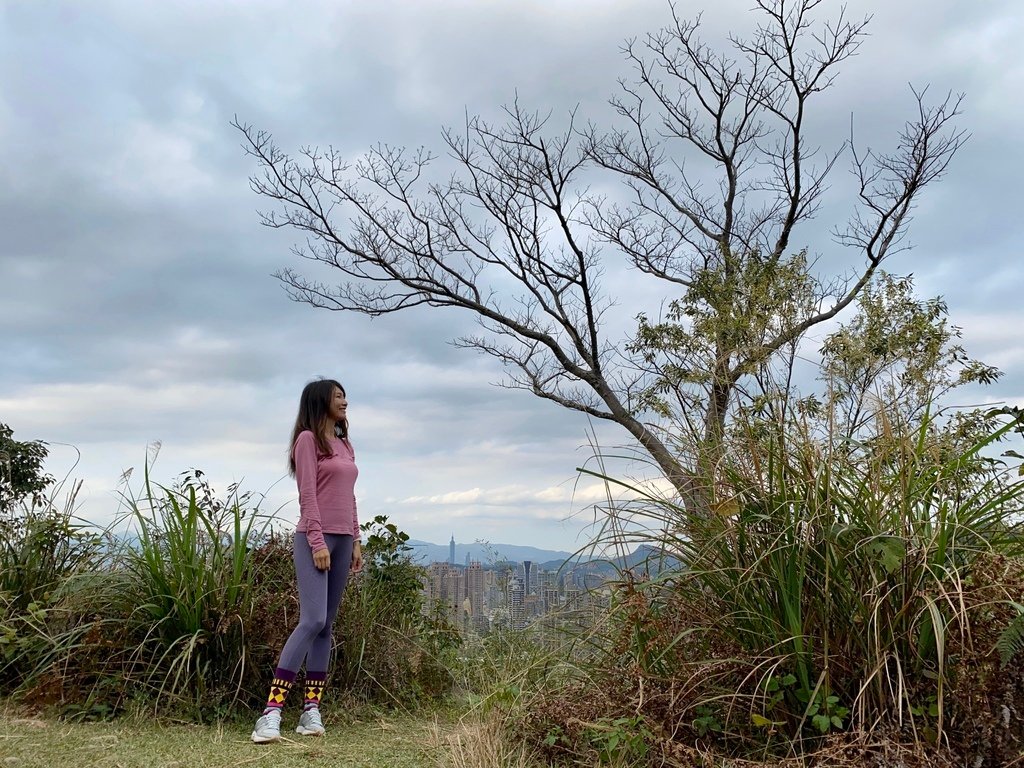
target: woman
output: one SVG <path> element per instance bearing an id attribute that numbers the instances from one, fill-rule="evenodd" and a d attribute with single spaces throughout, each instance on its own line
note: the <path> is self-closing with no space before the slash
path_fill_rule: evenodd
<path id="1" fill-rule="evenodd" d="M 305 693 L 302 712 L 295 732 L 303 735 L 324 735 L 319 707 L 326 682 L 332 642 L 331 631 L 342 599 L 350 568 L 357 572 L 363 567 L 354 486 L 358 472 L 354 459 L 354 451 L 348 439 L 347 402 L 344 388 L 335 380 L 321 380 L 308 383 L 301 395 L 298 415 L 291 439 L 290 472 L 296 479 L 299 493 L 300 517 L 294 538 L 293 550 L 300 604 L 299 623 L 286 642 L 279 659 L 265 709 L 257 721 L 251 738 L 256 744 L 280 740 L 281 711 L 301 665 L 305 659 Z"/>

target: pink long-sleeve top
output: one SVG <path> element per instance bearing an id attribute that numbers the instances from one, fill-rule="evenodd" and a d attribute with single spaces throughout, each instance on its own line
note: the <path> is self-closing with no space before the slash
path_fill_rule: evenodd
<path id="1" fill-rule="evenodd" d="M 358 472 L 355 462 L 354 449 L 348 440 L 333 438 L 327 442 L 333 453 L 329 456 L 319 455 L 313 432 L 307 430 L 300 433 L 292 449 L 295 466 L 295 473 L 299 494 L 300 518 L 295 531 L 305 533 L 312 552 L 327 549 L 323 534 L 352 534 L 357 540 L 360 534 L 354 487 Z"/>

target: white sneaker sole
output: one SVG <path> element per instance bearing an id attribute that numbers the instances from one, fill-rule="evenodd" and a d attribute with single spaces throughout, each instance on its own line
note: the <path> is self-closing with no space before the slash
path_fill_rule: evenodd
<path id="1" fill-rule="evenodd" d="M 254 731 L 251 736 L 252 742 L 257 744 L 277 742 L 281 740 L 280 734 L 273 736 L 263 736 Z"/>
<path id="2" fill-rule="evenodd" d="M 325 729 L 309 729 L 302 726 L 298 726 L 295 730 L 298 734 L 305 736 L 321 736 L 325 735 Z"/>

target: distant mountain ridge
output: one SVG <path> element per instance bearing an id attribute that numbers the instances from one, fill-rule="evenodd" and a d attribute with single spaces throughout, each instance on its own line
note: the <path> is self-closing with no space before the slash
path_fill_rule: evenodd
<path id="1" fill-rule="evenodd" d="M 613 577 L 617 571 L 628 568 L 656 572 L 666 567 L 677 568 L 680 564 L 676 558 L 669 556 L 659 556 L 658 550 L 650 545 L 642 544 L 631 553 L 611 559 L 591 557 L 586 555 L 573 557 L 571 552 L 546 550 L 534 547 L 500 544 L 456 544 L 455 564 L 465 565 L 467 551 L 471 560 L 482 562 L 485 567 L 493 562 L 508 561 L 519 563 L 529 559 L 541 570 L 558 570 L 571 558 L 573 562 L 570 567 L 579 568 Z M 449 546 L 409 539 L 408 543 L 413 549 L 413 559 L 421 565 L 428 565 L 434 562 L 449 562 Z"/>
<path id="2" fill-rule="evenodd" d="M 465 564 L 467 552 L 472 560 L 487 564 L 492 561 L 506 560 L 516 562 L 527 560 L 537 563 L 546 563 L 552 561 L 563 561 L 571 557 L 573 553 L 564 551 L 547 550 L 535 547 L 503 544 L 456 543 L 455 563 L 461 565 Z M 413 548 L 413 559 L 426 566 L 434 562 L 449 562 L 449 546 L 411 539 L 406 543 Z"/>

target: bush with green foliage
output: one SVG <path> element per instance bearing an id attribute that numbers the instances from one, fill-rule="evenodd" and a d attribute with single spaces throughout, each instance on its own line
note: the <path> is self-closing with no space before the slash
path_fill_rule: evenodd
<path id="1" fill-rule="evenodd" d="M 0 523 L 14 514 L 14 507 L 26 499 L 32 504 L 43 505 L 45 500 L 44 492 L 53 482 L 53 477 L 44 472 L 43 466 L 49 450 L 43 441 L 18 441 L 13 438 L 13 429 L 6 424 L 0 422 Z"/>
<path id="2" fill-rule="evenodd" d="M 435 698 L 448 692 L 452 685 L 450 666 L 461 640 L 458 630 L 445 617 L 424 611 L 422 588 L 423 569 L 412 561 L 407 535 L 381 514 L 361 527 L 367 539 L 363 548 L 364 566 L 362 572 L 355 575 L 343 601 L 336 637 L 336 658 L 333 676 L 339 685 L 370 700 L 405 704 L 415 700 Z"/>
<path id="3" fill-rule="evenodd" d="M 68 510 L 33 506 L 12 528 L 13 534 L 0 540 L 0 693 L 33 684 L 64 661 L 69 647 L 81 645 L 93 621 L 85 613 L 93 604 L 95 575 L 104 559 L 103 542 L 99 535 L 74 519 Z"/>
<path id="4" fill-rule="evenodd" d="M 130 528 L 128 537 L 103 537 L 75 521 L 69 511 L 31 510 L 18 523 L 19 536 L 3 539 L 0 551 L 0 691 L 20 694 L 37 705 L 55 705 L 68 715 L 104 718 L 131 707 L 207 720 L 261 704 L 278 654 L 299 615 L 290 535 L 273 532 L 250 496 L 231 486 L 225 499 L 217 496 L 200 470 L 187 471 L 172 487 L 153 482 L 148 464 L 140 492 L 124 491 L 124 513 L 112 528 Z M 461 639 L 446 619 L 424 614 L 420 590 L 422 569 L 411 561 L 407 535 L 382 516 L 365 524 L 364 570 L 351 579 L 336 628 L 332 686 L 350 696 L 375 703 L 408 705 L 445 695 L 452 687 L 450 665 Z"/>

